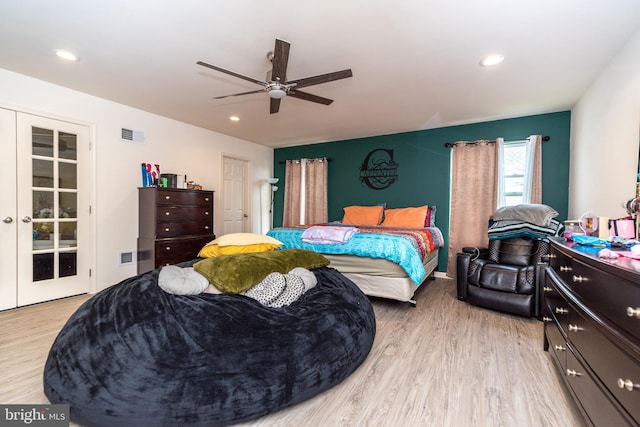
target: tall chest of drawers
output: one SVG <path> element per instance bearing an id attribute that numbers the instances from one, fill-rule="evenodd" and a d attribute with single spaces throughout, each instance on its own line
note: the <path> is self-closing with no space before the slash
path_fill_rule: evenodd
<path id="1" fill-rule="evenodd" d="M 199 251 L 204 245 L 215 238 L 213 227 L 214 216 L 213 205 L 214 191 L 146 187 L 148 188 L 139 188 L 139 226 L 138 249 L 138 274 L 166 265 L 174 264 L 196 258 Z"/>
<path id="2" fill-rule="evenodd" d="M 640 426 L 640 272 L 640 261 L 622 257 L 612 261 L 602 260 L 596 256 L 599 249 L 565 243 L 560 240 L 553 240 L 544 279 L 544 349 L 548 351 L 569 392 L 589 425 L 598 426 Z"/>

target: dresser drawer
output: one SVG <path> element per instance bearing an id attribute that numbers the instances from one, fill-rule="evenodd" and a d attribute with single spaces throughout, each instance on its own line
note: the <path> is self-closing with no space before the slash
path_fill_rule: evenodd
<path id="1" fill-rule="evenodd" d="M 572 278 L 573 264 L 572 266 L 573 259 L 562 252 L 552 250 L 552 254 L 549 259 L 549 264 L 560 278 L 566 283 L 570 283 Z"/>
<path id="2" fill-rule="evenodd" d="M 570 282 L 566 282 L 573 292 L 586 305 L 592 307 L 601 315 L 605 317 L 616 327 L 622 329 L 627 336 L 637 344 L 640 344 L 640 318 L 628 315 L 628 308 L 640 307 L 640 285 L 622 279 L 604 271 L 596 269 L 577 260 L 573 260 L 572 264 L 573 268 L 572 275 Z"/>
<path id="3" fill-rule="evenodd" d="M 587 370 L 575 357 L 571 352 L 567 352 L 567 367 L 564 374 L 570 387 L 577 398 L 577 403 L 579 404 L 591 423 L 596 426 L 631 426 L 636 425 L 626 412 L 616 403 L 612 396 L 602 390 L 595 380 L 587 374 Z"/>
<path id="4" fill-rule="evenodd" d="M 212 205 L 213 199 L 213 192 L 207 191 L 188 191 L 180 190 L 158 189 L 157 198 L 157 205 L 193 205 L 208 206 Z"/>
<path id="5" fill-rule="evenodd" d="M 558 369 L 562 372 L 564 372 L 566 368 L 566 354 L 568 350 L 566 342 L 555 322 L 550 322 L 545 325 L 545 333 L 549 346 L 548 350 L 554 361 Z"/>
<path id="6" fill-rule="evenodd" d="M 640 388 L 629 391 L 624 387 L 624 381 L 629 380 L 634 384 L 640 384 L 640 362 L 613 341 L 607 338 L 594 319 L 584 315 L 573 303 L 568 303 L 570 312 L 568 316 L 568 327 L 567 338 L 587 362 L 589 366 L 611 394 L 626 407 L 628 412 L 640 423 Z M 620 379 L 623 383 L 622 389 L 618 384 Z M 639 357 L 636 353 L 635 358 Z"/>
<path id="7" fill-rule="evenodd" d="M 210 206 L 158 206 L 157 215 L 157 222 L 164 222 L 187 221 L 187 220 L 194 221 L 208 220 L 212 222 L 212 218 L 213 218 Z"/>
<path id="8" fill-rule="evenodd" d="M 158 223 L 156 227 L 156 234 L 157 238 L 164 238 L 179 237 L 197 235 L 208 235 L 212 233 L 212 224 L 210 220 L 208 221 L 195 221 L 173 222 L 166 222 Z"/>
<path id="9" fill-rule="evenodd" d="M 201 248 L 215 238 L 212 235 L 202 237 L 179 239 L 161 239 L 155 241 L 155 250 L 156 268 L 165 265 L 170 265 L 191 260 L 196 258 Z"/>

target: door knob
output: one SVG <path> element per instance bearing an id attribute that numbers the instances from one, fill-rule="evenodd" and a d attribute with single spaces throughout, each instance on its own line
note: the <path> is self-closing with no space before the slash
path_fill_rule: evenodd
<path id="1" fill-rule="evenodd" d="M 12 222 L 13 222 L 13 218 L 11 217 L 6 217 L 2 219 L 3 222 L 8 224 Z"/>
<path id="2" fill-rule="evenodd" d="M 31 217 L 27 216 L 22 217 L 22 222 L 27 223 L 31 222 L 32 221 Z"/>

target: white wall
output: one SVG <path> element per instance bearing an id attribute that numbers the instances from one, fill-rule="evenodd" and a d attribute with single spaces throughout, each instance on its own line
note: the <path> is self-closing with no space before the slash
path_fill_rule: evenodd
<path id="1" fill-rule="evenodd" d="M 12 109 L 80 122 L 92 126 L 95 155 L 94 173 L 95 179 L 94 210 L 97 229 L 95 242 L 96 262 L 94 267 L 95 287 L 100 290 L 136 274 L 136 266 L 118 266 L 118 255 L 120 251 L 136 250 L 138 229 L 138 188 L 141 184 L 140 163 L 147 162 L 160 164 L 162 173 L 187 173 L 189 180 L 195 180 L 206 189 L 215 190 L 215 230 L 221 230 L 221 174 L 222 156 L 227 155 L 246 160 L 250 163 L 249 180 L 252 188 L 250 208 L 251 231 L 260 233 L 268 228 L 268 206 L 264 205 L 268 194 L 264 179 L 273 175 L 273 149 L 162 117 L 99 98 L 0 69 L 0 106 Z M 120 130 L 122 126 L 146 132 L 147 143 L 143 145 L 120 141 Z"/>
<path id="2" fill-rule="evenodd" d="M 590 211 L 599 216 L 616 217 L 626 216 L 626 212 L 622 206 L 627 200 L 635 196 L 635 187 L 638 157 L 638 146 L 640 135 L 640 31 L 638 31 L 614 58 L 572 110 L 572 123 L 569 214 L 570 218 L 577 218 L 585 212 Z"/>

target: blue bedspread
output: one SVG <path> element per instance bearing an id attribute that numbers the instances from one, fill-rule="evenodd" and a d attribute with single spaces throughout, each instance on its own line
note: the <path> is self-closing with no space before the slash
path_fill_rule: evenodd
<path id="1" fill-rule="evenodd" d="M 292 248 L 305 249 L 326 254 L 342 254 L 385 259 L 397 263 L 404 269 L 411 280 L 418 286 L 426 276 L 420 252 L 410 237 L 396 234 L 374 233 L 363 232 L 353 235 L 350 240 L 345 243 L 337 245 L 317 244 L 304 243 L 301 236 L 305 229 L 295 228 L 278 228 L 271 230 L 266 234 L 284 243 L 281 249 Z"/>

